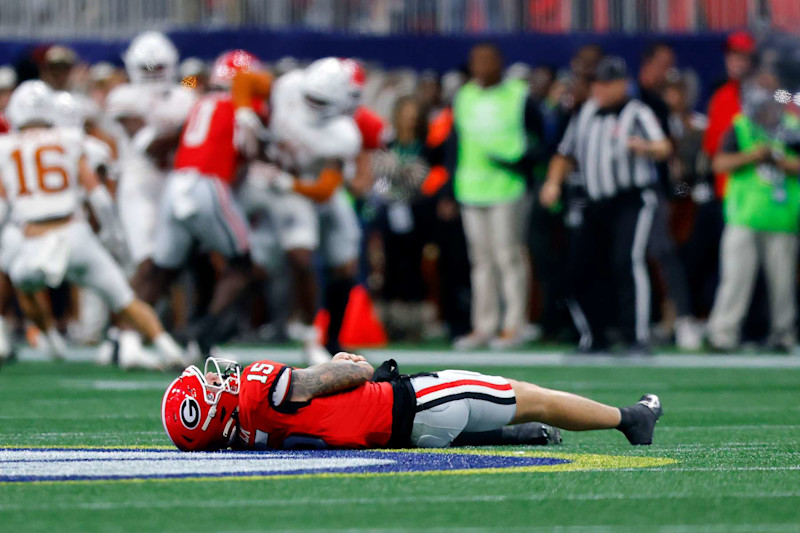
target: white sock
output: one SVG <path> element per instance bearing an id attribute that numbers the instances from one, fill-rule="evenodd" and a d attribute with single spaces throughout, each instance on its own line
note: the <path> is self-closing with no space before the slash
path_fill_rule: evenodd
<path id="1" fill-rule="evenodd" d="M 184 364 L 184 351 L 167 332 L 162 332 L 152 341 L 165 363 L 170 364 Z"/>
<path id="2" fill-rule="evenodd" d="M 45 334 L 50 350 L 50 355 L 57 359 L 64 359 L 66 354 L 66 345 L 65 341 L 56 327 L 50 327 Z"/>
<path id="3" fill-rule="evenodd" d="M 0 315 L 0 360 L 6 359 L 10 355 L 12 348 L 10 339 L 7 331 L 6 324 L 4 318 Z"/>

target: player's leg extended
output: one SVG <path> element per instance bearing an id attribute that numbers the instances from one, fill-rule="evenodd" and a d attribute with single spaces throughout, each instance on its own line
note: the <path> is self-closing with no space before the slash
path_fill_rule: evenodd
<path id="1" fill-rule="evenodd" d="M 618 408 L 606 405 L 571 393 L 543 388 L 533 384 L 509 379 L 508 383 L 512 386 L 516 400 L 516 412 L 511 423 L 516 424 L 536 421 L 573 431 L 579 431 L 609 429 L 619 429 L 632 444 L 651 444 L 654 427 L 661 414 L 660 400 L 654 395 L 645 395 L 638 403 L 628 407 Z"/>
<path id="2" fill-rule="evenodd" d="M 633 406 L 619 409 L 568 393 L 546 389 L 532 384 L 504 378 L 457 370 L 446 370 L 433 374 L 413 377 L 411 382 L 416 398 L 416 414 L 413 425 L 412 444 L 422 447 L 436 447 L 447 446 L 463 432 L 472 433 L 496 430 L 510 424 L 537 422 L 575 431 L 606 429 L 620 429 L 632 444 L 651 444 L 654 426 L 661 413 L 660 403 L 657 397 L 649 394 Z"/>
<path id="3" fill-rule="evenodd" d="M 151 306 L 136 297 L 121 268 L 100 244 L 87 225 L 77 222 L 70 232 L 70 237 L 75 242 L 67 277 L 75 283 L 95 289 L 106 301 L 113 312 L 119 314 L 120 318 L 153 343 L 166 363 L 172 365 L 183 365 L 183 351 L 165 330 Z"/>
<path id="4" fill-rule="evenodd" d="M 287 260 L 289 265 L 296 310 L 303 325 L 309 325 L 313 322 L 316 306 L 318 288 L 313 266 L 313 249 L 294 248 L 286 252 Z"/>
<path id="5" fill-rule="evenodd" d="M 334 354 L 341 351 L 339 339 L 351 291 L 354 287 L 358 269 L 356 259 L 345 264 L 331 269 L 326 289 L 326 295 L 325 299 L 330 318 L 327 333 L 327 343 L 326 347 L 330 353 Z"/>
<path id="6" fill-rule="evenodd" d="M 351 291 L 355 284 L 358 273 L 358 258 L 361 241 L 361 230 L 354 208 L 345 196 L 343 191 L 339 191 L 325 204 L 317 208 L 320 219 L 320 245 L 329 269 L 329 276 L 326 286 L 325 302 L 330 318 L 328 329 L 328 339 L 327 348 L 332 355 L 340 351 L 339 337 Z"/>
<path id="7" fill-rule="evenodd" d="M 64 359 L 66 352 L 66 343 L 57 328 L 50 304 L 45 290 L 41 290 L 31 293 L 20 290 L 16 291 L 17 298 L 20 308 L 25 316 L 34 323 L 41 333 L 40 334 L 44 339 L 47 349 L 51 356 L 57 359 Z"/>
<path id="8" fill-rule="evenodd" d="M 168 289 L 180 273 L 179 269 L 161 267 L 156 265 L 152 259 L 148 258 L 139 264 L 131 280 L 131 285 L 135 292 L 138 298 L 152 306 L 157 304 L 160 299 L 166 295 Z"/>
<path id="9" fill-rule="evenodd" d="M 553 425 L 560 428 L 575 431 L 616 428 L 620 423 L 620 410 L 574 394 L 548 389 L 524 382 L 509 379 L 517 400 L 516 414 L 511 424 L 537 421 Z"/>

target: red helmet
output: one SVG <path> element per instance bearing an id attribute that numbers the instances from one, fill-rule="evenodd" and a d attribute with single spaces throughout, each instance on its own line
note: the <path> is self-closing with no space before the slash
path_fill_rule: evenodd
<path id="1" fill-rule="evenodd" d="M 355 109 L 360 105 L 363 91 L 366 80 L 366 71 L 360 62 L 354 59 L 347 58 L 342 60 L 342 64 L 346 71 L 350 73 L 349 80 L 349 96 L 351 100 L 351 112 L 355 112 Z"/>
<path id="2" fill-rule="evenodd" d="M 211 451 L 227 447 L 235 435 L 234 429 L 238 407 L 238 397 L 240 378 L 240 366 L 234 361 L 210 357 L 206 360 L 203 374 L 195 365 L 186 368 L 182 374 L 170 384 L 163 397 L 161 413 L 164 429 L 171 440 L 181 451 Z M 210 384 L 206 379 L 210 363 L 222 385 Z"/>
<path id="3" fill-rule="evenodd" d="M 224 53 L 217 58 L 212 68 L 209 80 L 209 84 L 216 87 L 229 88 L 233 79 L 238 72 L 246 72 L 262 70 L 262 65 L 256 56 L 244 50 L 238 49 L 230 51 Z"/>

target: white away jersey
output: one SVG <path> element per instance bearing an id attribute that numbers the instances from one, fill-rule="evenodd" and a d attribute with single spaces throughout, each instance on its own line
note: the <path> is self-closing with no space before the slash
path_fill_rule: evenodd
<path id="1" fill-rule="evenodd" d="M 354 158 L 361 150 L 361 135 L 355 122 L 351 117 L 339 116 L 319 124 L 314 121 L 312 114 L 303 100 L 302 89 L 303 70 L 294 70 L 280 77 L 273 85 L 271 100 L 271 114 L 269 127 L 270 141 L 268 152 L 269 158 L 286 170 L 297 173 L 300 178 L 315 179 L 326 160 L 339 159 L 346 163 Z"/>
<path id="2" fill-rule="evenodd" d="M 10 203 L 12 221 L 26 223 L 70 216 L 78 210 L 82 193 L 79 183 L 79 163 L 86 151 L 86 135 L 78 128 L 59 128 L 41 129 L 37 128 L 0 136 L 0 178 Z"/>

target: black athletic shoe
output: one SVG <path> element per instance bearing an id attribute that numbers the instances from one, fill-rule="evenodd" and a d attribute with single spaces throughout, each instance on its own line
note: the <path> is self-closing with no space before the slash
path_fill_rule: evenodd
<path id="1" fill-rule="evenodd" d="M 510 445 L 557 445 L 562 443 L 561 433 L 558 429 L 548 425 L 536 422 L 531 422 L 520 424 L 502 427 L 502 436 L 503 444 Z"/>
<path id="2" fill-rule="evenodd" d="M 623 421 L 619 428 L 623 433 L 632 445 L 651 445 L 653 437 L 655 425 L 663 413 L 660 400 L 655 394 L 645 394 L 635 405 L 624 408 Z"/>
<path id="3" fill-rule="evenodd" d="M 556 445 L 562 442 L 560 431 L 548 425 L 536 422 L 529 422 L 483 432 L 467 432 L 459 434 L 451 445 L 455 447 L 468 446 L 493 446 L 516 445 Z"/>

